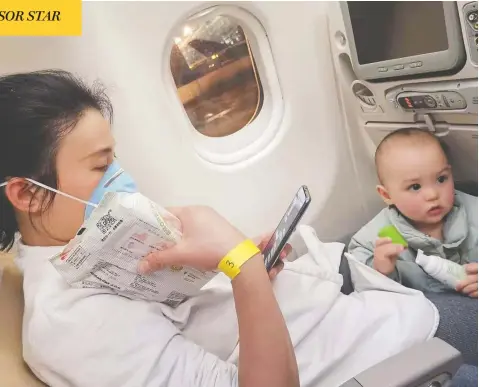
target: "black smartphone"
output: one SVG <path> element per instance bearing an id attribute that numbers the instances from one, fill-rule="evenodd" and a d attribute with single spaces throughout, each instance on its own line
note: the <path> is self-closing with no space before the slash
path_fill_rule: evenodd
<path id="1" fill-rule="evenodd" d="M 282 251 L 308 207 L 311 201 L 311 199 L 308 188 L 303 185 L 298 191 L 283 217 L 277 227 L 272 237 L 262 251 L 266 268 L 268 272 L 274 267 L 278 260 Z"/>

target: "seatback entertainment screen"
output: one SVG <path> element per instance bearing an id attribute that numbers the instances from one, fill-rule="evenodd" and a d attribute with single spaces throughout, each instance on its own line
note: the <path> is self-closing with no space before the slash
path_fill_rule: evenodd
<path id="1" fill-rule="evenodd" d="M 448 40 L 443 6 L 443 2 L 437 1 L 380 1 L 376 2 L 360 1 L 349 1 L 348 6 L 359 65 L 367 64 L 448 50 Z"/>

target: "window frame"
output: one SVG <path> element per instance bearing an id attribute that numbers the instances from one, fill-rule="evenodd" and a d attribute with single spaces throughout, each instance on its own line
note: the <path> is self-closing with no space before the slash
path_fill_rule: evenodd
<path id="1" fill-rule="evenodd" d="M 168 36 L 168 42 L 164 62 L 167 76 L 165 80 L 169 95 L 174 99 L 175 105 L 181 109 L 181 114 L 186 121 L 183 129 L 187 131 L 196 154 L 205 162 L 221 166 L 234 165 L 259 156 L 264 153 L 272 146 L 273 140 L 279 131 L 284 109 L 284 103 L 271 49 L 266 32 L 258 19 L 245 9 L 234 5 L 219 5 L 196 10 L 186 18 L 176 25 Z M 217 16 L 224 16 L 235 20 L 243 29 L 249 45 L 250 53 L 263 89 L 263 101 L 261 109 L 250 123 L 232 134 L 222 137 L 210 137 L 198 132 L 191 122 L 178 95 L 170 65 L 171 50 L 174 44 L 174 39 L 182 30 L 185 24 L 194 25 L 202 23 Z"/>

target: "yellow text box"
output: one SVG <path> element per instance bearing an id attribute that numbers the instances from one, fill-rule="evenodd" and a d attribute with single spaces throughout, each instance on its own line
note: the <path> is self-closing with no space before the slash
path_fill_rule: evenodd
<path id="1" fill-rule="evenodd" d="M 82 0 L 0 0 L 0 36 L 79 36 L 82 32 Z"/>

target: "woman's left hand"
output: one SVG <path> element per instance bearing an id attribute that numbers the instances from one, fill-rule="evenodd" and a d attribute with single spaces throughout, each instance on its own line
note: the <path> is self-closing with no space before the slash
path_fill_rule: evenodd
<path id="1" fill-rule="evenodd" d="M 288 242 L 280 253 L 280 258 L 275 265 L 268 274 L 272 281 L 282 270 L 284 266 L 283 262 L 292 251 L 292 247 Z M 272 237 L 274 233 L 268 233 L 253 239 L 253 240 L 261 251 L 265 248 L 267 244 Z"/>
<path id="2" fill-rule="evenodd" d="M 464 266 L 468 275 L 468 276 L 465 280 L 460 282 L 456 288 L 457 292 L 461 292 L 471 297 L 476 298 L 478 297 L 478 263 L 470 263 L 465 265 Z"/>

